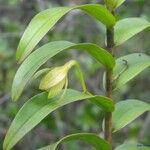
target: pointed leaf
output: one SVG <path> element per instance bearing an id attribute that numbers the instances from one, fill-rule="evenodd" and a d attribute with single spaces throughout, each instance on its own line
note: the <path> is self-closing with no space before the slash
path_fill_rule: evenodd
<path id="1" fill-rule="evenodd" d="M 117 22 L 115 26 L 115 44 L 116 46 L 120 45 L 138 33 L 149 27 L 150 27 L 150 22 L 147 21 L 141 18 L 125 18 L 127 19 L 123 19 Z"/>
<path id="2" fill-rule="evenodd" d="M 146 145 L 143 144 L 133 143 L 125 143 L 121 145 L 114 150 L 149 150 L 150 148 L 149 147 L 149 143 L 148 145 L 144 144 Z"/>
<path id="3" fill-rule="evenodd" d="M 78 133 L 76 134 L 72 134 L 62 138 L 62 139 L 55 143 L 45 147 L 38 149 L 41 150 L 56 150 L 60 144 L 61 144 L 65 142 L 72 141 L 82 141 L 89 144 L 95 148 L 97 150 L 111 150 L 111 148 L 109 144 L 104 140 L 95 134 L 89 133 Z"/>
<path id="4" fill-rule="evenodd" d="M 135 54 L 131 54 L 118 58 L 116 61 L 116 65 L 114 69 L 113 78 L 117 80 L 115 81 L 114 82 L 114 87 L 115 89 L 119 88 L 126 83 L 136 76 L 145 69 L 149 67 L 150 65 L 150 57 L 147 55 L 143 53 L 133 53 Z"/>
<path id="5" fill-rule="evenodd" d="M 119 7 L 121 4 L 125 2 L 125 0 L 113 0 L 115 4 L 115 8 Z"/>
<path id="6" fill-rule="evenodd" d="M 44 92 L 33 97 L 28 101 L 25 103 L 16 116 L 9 129 L 5 138 L 4 143 L 4 148 L 5 150 L 9 150 L 26 134 L 39 123 L 43 119 L 49 114 L 55 110 L 63 106 L 76 101 L 86 100 L 88 99 L 93 103 L 102 108 L 106 111 L 112 111 L 114 110 L 114 106 L 112 100 L 109 99 L 109 98 L 101 96 L 93 96 L 88 94 L 84 94 L 80 92 L 74 90 L 68 89 L 65 94 L 62 100 L 58 100 L 59 98 L 59 96 L 52 99 L 47 99 L 47 95 L 48 96 L 46 92 Z"/>
<path id="7" fill-rule="evenodd" d="M 105 0 L 106 5 L 110 10 L 114 10 L 118 7 L 124 2 L 126 1 L 124 0 Z"/>
<path id="8" fill-rule="evenodd" d="M 32 78 L 31 81 L 36 79 L 42 75 L 45 74 L 53 68 L 43 68 L 45 69 L 41 69 L 36 72 Z"/>
<path id="9" fill-rule="evenodd" d="M 113 113 L 113 122 L 114 132 L 118 131 L 119 130 L 124 127 L 135 119 L 146 111 L 149 111 L 150 109 L 150 105 L 141 101 L 136 100 L 132 99 L 130 99 L 128 100 L 122 101 L 117 103 L 115 106 L 115 111 Z"/>
<path id="10" fill-rule="evenodd" d="M 51 42 L 41 47 L 35 51 L 22 63 L 17 72 L 14 79 L 12 87 L 12 98 L 13 100 L 17 100 L 21 94 L 25 86 L 40 67 L 41 66 L 52 57 L 61 52 L 68 49 L 79 49 L 87 51 L 90 55 L 91 55 L 99 62 L 103 64 L 106 68 L 110 69 L 114 67 L 115 63 L 115 61 L 113 57 L 105 50 L 94 44 L 87 43 L 79 44 L 75 44 L 70 42 L 64 41 L 58 41 L 56 42 Z"/>
<path id="11" fill-rule="evenodd" d="M 44 11 L 41 12 L 34 17 L 28 26 L 23 35 L 17 49 L 16 57 L 17 61 L 21 62 L 22 61 L 27 57 L 38 43 L 44 36 L 58 21 L 61 18 L 70 11 L 75 9 L 79 9 L 82 10 L 93 17 L 94 18 L 100 21 L 107 26 L 111 26 L 115 24 L 115 19 L 113 15 L 103 6 L 98 4 L 86 4 L 88 5 L 84 5 L 73 7 L 61 7 L 48 9 Z"/>

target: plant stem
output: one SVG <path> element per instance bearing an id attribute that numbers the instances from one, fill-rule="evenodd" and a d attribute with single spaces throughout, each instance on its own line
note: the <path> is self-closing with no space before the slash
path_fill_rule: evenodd
<path id="1" fill-rule="evenodd" d="M 111 146 L 112 144 L 112 113 L 108 112 L 110 113 L 106 113 L 105 118 L 104 133 L 105 139 L 108 141 Z M 114 27 L 110 27 L 108 28 L 107 29 L 107 48 L 110 54 L 112 54 L 114 57 Z M 106 75 L 106 96 L 110 98 L 111 99 L 113 98 L 112 89 L 112 80 L 113 82 L 112 73 L 113 73 L 112 70 L 107 70 Z"/>

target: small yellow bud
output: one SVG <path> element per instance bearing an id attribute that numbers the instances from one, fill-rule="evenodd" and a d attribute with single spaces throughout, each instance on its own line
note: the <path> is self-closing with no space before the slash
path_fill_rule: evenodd
<path id="1" fill-rule="evenodd" d="M 66 80 L 66 78 L 64 79 L 60 82 L 54 86 L 50 88 L 48 92 L 49 92 L 48 95 L 48 97 L 49 99 L 57 95 L 61 92 L 63 88 L 66 83 L 67 78 Z"/>
<path id="2" fill-rule="evenodd" d="M 57 85 L 58 84 L 63 80 L 66 78 L 68 70 L 67 71 L 66 67 L 60 66 L 62 67 L 57 67 L 47 73 L 42 79 L 40 83 L 39 89 L 49 91 L 50 88 Z"/>
<path id="3" fill-rule="evenodd" d="M 41 80 L 39 87 L 40 90 L 43 90 L 48 92 L 48 98 L 51 98 L 57 95 L 61 92 L 65 85 L 65 89 L 66 89 L 67 89 L 68 81 L 67 77 L 68 73 L 69 70 L 74 66 L 76 66 L 79 72 L 80 76 L 82 76 L 79 66 L 75 60 L 72 60 L 68 62 L 64 65 L 59 67 L 57 67 L 49 71 Z M 86 90 L 85 83 L 84 85 L 83 77 L 81 77 L 82 81 L 81 80 L 83 87 L 84 91 Z M 64 95 L 65 91 L 64 89 L 64 93 L 63 93 Z"/>
<path id="4" fill-rule="evenodd" d="M 116 0 L 105 0 L 105 3 L 108 9 L 112 11 L 115 7 L 116 5 Z"/>

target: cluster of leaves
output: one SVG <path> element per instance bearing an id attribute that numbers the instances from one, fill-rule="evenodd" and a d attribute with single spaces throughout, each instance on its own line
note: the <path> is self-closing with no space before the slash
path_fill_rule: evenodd
<path id="1" fill-rule="evenodd" d="M 52 57 L 65 50 L 77 49 L 84 50 L 95 59 L 104 66 L 105 70 L 113 70 L 113 84 L 114 90 L 118 89 L 150 65 L 150 57 L 142 53 L 136 53 L 128 55 L 115 59 L 108 51 L 101 47 L 92 43 L 81 43 L 77 44 L 66 41 L 59 41 L 51 42 L 43 46 L 32 52 L 35 47 L 44 36 L 62 17 L 72 10 L 79 9 L 101 22 L 107 27 L 114 27 L 114 34 L 115 46 L 119 46 L 133 36 L 150 26 L 149 22 L 140 18 L 128 18 L 117 21 L 115 18 L 105 6 L 98 4 L 89 4 L 73 7 L 62 7 L 45 10 L 34 17 L 27 28 L 22 37 L 17 50 L 16 58 L 19 63 L 22 63 L 19 68 L 15 76 L 12 87 L 12 100 L 18 100 L 24 89 L 27 84 L 44 72 L 39 68 Z M 63 98 L 58 102 L 59 98 L 62 93 L 50 99 L 49 100 L 47 92 L 43 92 L 36 95 L 26 102 L 17 114 L 8 131 L 4 141 L 4 149 L 9 150 L 23 137 L 49 114 L 59 108 L 70 103 L 83 100 L 88 100 L 104 110 L 104 112 L 113 112 L 113 131 L 115 132 L 121 129 L 140 115 L 146 111 L 150 110 L 150 105 L 141 101 L 133 99 L 130 99 L 114 104 L 112 100 L 104 96 L 96 95 L 92 95 L 88 93 L 84 93 L 71 89 L 67 89 Z M 50 149 L 55 150 L 58 146 L 60 144 L 67 141 L 80 140 L 92 145 L 96 149 L 111 150 L 111 147 L 105 140 L 94 134 L 88 133 L 80 133 L 67 136 L 55 143 L 40 149 L 41 150 L 48 150 Z M 108 8 L 115 9 L 125 1 L 123 0 L 109 0 L 105 2 Z M 130 148 L 130 144 L 125 144 L 120 147 L 116 148 L 116 150 L 126 149 Z M 137 149 L 134 145 L 132 150 Z"/>

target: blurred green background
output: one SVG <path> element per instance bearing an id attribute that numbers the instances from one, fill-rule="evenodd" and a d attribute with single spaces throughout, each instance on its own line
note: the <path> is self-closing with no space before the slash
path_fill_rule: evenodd
<path id="1" fill-rule="evenodd" d="M 17 103 L 12 102 L 10 95 L 12 81 L 18 66 L 15 61 L 15 52 L 20 38 L 27 25 L 33 16 L 44 9 L 60 6 L 70 6 L 89 3 L 103 3 L 103 0 L 0 0 L 0 149 L 2 149 L 3 140 L 7 130 L 16 114 L 25 101 L 33 95 L 38 93 L 38 87 L 39 81 L 37 80 L 28 87 L 20 99 Z M 14 150 L 34 150 L 38 147 L 41 147 L 53 142 L 67 134 L 84 131 L 98 133 L 103 137 L 102 128 L 103 112 L 98 108 L 92 104 L 87 102 L 79 102 L 64 107 L 58 110 L 47 117 L 35 128 L 20 141 L 14 148 Z M 73 11 L 57 24 L 52 31 L 49 32 L 42 40 L 39 44 L 39 46 L 50 41 L 61 40 L 66 40 L 76 42 L 92 42 L 100 45 L 104 47 L 105 45 L 105 29 L 103 25 L 97 22 L 80 11 Z M 96 94 L 105 94 L 102 85 L 102 77 L 105 70 L 100 66 L 90 57 L 84 53 L 77 51 L 69 51 L 61 53 L 44 65 L 49 67 L 63 64 L 71 58 L 79 61 L 86 76 L 86 83 L 90 91 Z M 149 130 L 150 124 L 150 113 L 146 113 L 132 123 L 113 135 L 114 141 L 113 147 L 114 146 L 121 144 L 125 141 L 138 141 L 144 143 L 150 143 L 150 134 Z M 132 98 L 142 100 L 148 103 L 150 96 L 150 70 L 148 69 L 143 72 L 137 77 L 114 94 L 115 101 L 117 101 Z M 127 17 L 142 17 L 150 21 L 150 0 L 127 0 L 117 11 L 116 18 L 119 19 Z M 148 29 L 128 41 L 116 50 L 117 57 L 135 52 L 143 52 L 150 55 L 150 29 Z M 68 144 L 61 146 L 60 149 L 69 150 L 88 150 L 91 149 L 82 143 L 74 143 L 72 144 L 68 143 Z M 80 85 L 73 71 L 70 75 L 69 87 L 76 89 L 80 89 Z"/>

